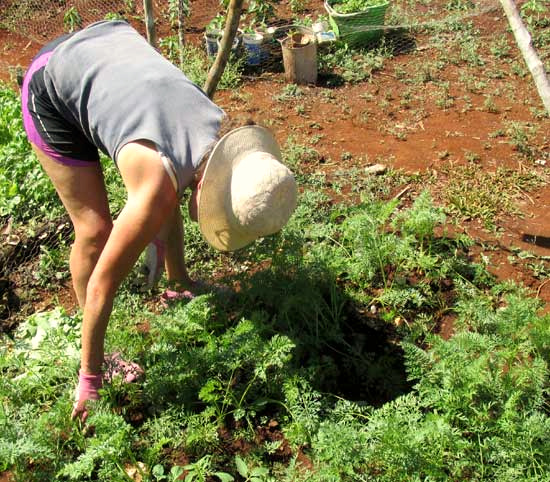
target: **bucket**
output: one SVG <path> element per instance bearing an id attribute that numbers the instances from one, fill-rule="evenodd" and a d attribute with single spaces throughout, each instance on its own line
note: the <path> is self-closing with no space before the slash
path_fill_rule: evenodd
<path id="1" fill-rule="evenodd" d="M 205 32 L 205 40 L 207 55 L 210 56 L 216 56 L 218 49 L 218 41 L 221 37 L 223 31 L 218 29 L 213 29 Z"/>
<path id="2" fill-rule="evenodd" d="M 288 36 L 281 41 L 285 77 L 288 82 L 299 84 L 314 84 L 317 80 L 317 45 L 314 35 L 299 33 L 295 33 Z"/>
<path id="3" fill-rule="evenodd" d="M 237 53 L 239 52 L 239 48 L 241 44 L 242 33 L 238 30 L 233 40 L 231 51 L 233 53 Z M 217 40 L 217 47 L 219 50 L 221 46 L 221 42 L 223 35 L 223 31 L 222 34 Z"/>
<path id="4" fill-rule="evenodd" d="M 262 61 L 265 57 L 265 53 L 263 52 L 262 45 L 264 38 L 262 34 L 258 33 L 249 33 L 242 35 L 243 43 L 246 54 L 247 60 L 247 64 L 251 66 L 256 66 L 260 65 Z"/>
<path id="5" fill-rule="evenodd" d="M 365 10 L 354 13 L 344 14 L 337 13 L 329 4 L 329 0 L 325 0 L 324 5 L 326 10 L 329 15 L 329 21 L 334 32 L 339 39 L 345 43 L 352 46 L 364 46 L 371 42 L 379 39 L 384 31 L 380 28 L 376 28 L 384 25 L 386 11 L 389 5 L 389 2 L 366 8 Z"/>

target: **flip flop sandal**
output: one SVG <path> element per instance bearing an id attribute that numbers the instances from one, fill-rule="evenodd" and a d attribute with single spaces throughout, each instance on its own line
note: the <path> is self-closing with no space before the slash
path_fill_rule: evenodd
<path id="1" fill-rule="evenodd" d="M 229 296 L 234 293 L 229 288 L 200 281 L 194 283 L 196 290 L 193 292 L 183 289 L 180 290 L 167 288 L 161 296 L 161 304 L 167 308 L 170 302 L 182 300 L 190 300 L 201 294 L 214 293 L 221 295 Z"/>
<path id="2" fill-rule="evenodd" d="M 131 383 L 136 381 L 144 374 L 144 370 L 136 363 L 132 362 L 128 362 L 122 359 L 120 352 L 116 352 L 105 356 L 104 361 L 105 370 L 103 377 L 105 381 L 112 382 L 114 378 L 119 376 L 123 378 L 123 383 Z"/>

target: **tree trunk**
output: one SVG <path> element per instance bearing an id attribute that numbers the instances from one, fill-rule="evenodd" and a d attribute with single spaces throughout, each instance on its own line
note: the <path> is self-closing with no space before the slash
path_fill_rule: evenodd
<path id="1" fill-rule="evenodd" d="M 541 61 L 532 45 L 532 40 L 528 31 L 522 21 L 519 13 L 513 0 L 500 0 L 503 8 L 505 12 L 519 48 L 524 58 L 534 80 L 539 94 L 542 100 L 548 114 L 550 115 L 550 83 L 547 76 L 544 65 Z"/>
<path id="2" fill-rule="evenodd" d="M 178 35 L 179 51 L 179 55 L 180 69 L 183 69 L 184 57 L 183 53 L 184 43 L 184 18 L 186 14 L 187 9 L 185 4 L 187 0 L 178 0 Z"/>
<path id="3" fill-rule="evenodd" d="M 211 68 L 204 86 L 204 90 L 208 97 L 212 98 L 223 73 L 229 57 L 234 38 L 238 28 L 243 4 L 243 0 L 231 0 L 228 9 L 227 19 L 219 51 Z"/>
<path id="4" fill-rule="evenodd" d="M 144 0 L 144 10 L 146 31 L 148 40 L 151 45 L 156 48 L 157 41 L 156 36 L 155 25 L 154 12 L 152 0 Z"/>

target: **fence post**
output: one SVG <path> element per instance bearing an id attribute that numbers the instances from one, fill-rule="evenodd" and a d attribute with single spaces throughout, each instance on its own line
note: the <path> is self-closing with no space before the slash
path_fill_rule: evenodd
<path id="1" fill-rule="evenodd" d="M 204 86 L 204 90 L 208 97 L 212 98 L 221 77 L 223 73 L 229 57 L 234 38 L 238 28 L 243 4 L 243 0 L 231 0 L 228 9 L 227 18 L 219 51 L 211 68 Z"/>
<path id="2" fill-rule="evenodd" d="M 144 11 L 146 31 L 148 40 L 151 45 L 156 48 L 157 44 L 156 34 L 155 27 L 154 10 L 152 0 L 144 0 Z"/>
<path id="3" fill-rule="evenodd" d="M 550 83 L 543 64 L 538 56 L 536 51 L 533 46 L 531 36 L 522 21 L 514 2 L 511 0 L 500 0 L 503 8 L 505 12 L 519 48 L 524 58 L 534 80 L 539 94 L 548 113 L 550 116 Z"/>

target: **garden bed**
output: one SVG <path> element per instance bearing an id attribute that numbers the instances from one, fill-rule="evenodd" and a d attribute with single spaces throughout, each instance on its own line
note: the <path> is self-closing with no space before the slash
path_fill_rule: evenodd
<path id="1" fill-rule="evenodd" d="M 366 51 L 324 50 L 315 86 L 287 85 L 279 68 L 252 71 L 216 93 L 215 100 L 237 120 L 258 119 L 272 129 L 283 148 L 286 163 L 296 172 L 301 192 L 299 209 L 284 233 L 231 256 L 208 250 L 194 225 L 186 221 L 190 267 L 196 276 L 213 277 L 236 291 L 231 300 L 205 297 L 163 308 L 156 293 L 141 293 L 130 280 L 123 287 L 110 324 L 107 346 L 144 365 L 147 376 L 139 385 L 108 385 L 85 430 L 68 420 L 78 360 L 79 315 L 70 296 L 66 260 L 71 235 L 40 239 L 40 230 L 29 235 L 31 221 L 51 215 L 50 227 L 56 227 L 63 210 L 45 195 L 27 206 L 31 219 L 18 208 L 8 234 L 8 213 L 2 216 L 0 243 L 15 234 L 28 249 L 23 262 L 3 273 L 0 285 L 12 311 L 2 317 L 0 408 L 0 469 L 25 480 L 165 480 L 195 473 L 198 480 L 223 480 L 222 472 L 243 481 L 257 468 L 259 480 L 395 480 L 419 478 L 466 480 L 540 480 L 549 469 L 547 403 L 550 282 L 550 192 L 547 169 L 550 162 L 550 124 L 498 6 L 469 17 L 466 2 L 431 1 L 418 8 L 430 20 L 456 16 L 465 20 L 413 30 L 413 48 L 390 55 L 381 48 Z M 4 47 L 0 54 L 0 76 L 9 83 L 13 77 L 2 65 L 24 66 L 41 45 L 0 29 Z M 201 51 L 205 25 L 219 10 L 218 2 L 194 2 L 186 33 L 189 43 Z M 276 4 L 278 24 L 325 13 L 322 1 L 303 3 L 303 10 L 293 12 L 298 2 Z M 547 66 L 550 50 L 548 22 L 538 21 L 536 43 Z M 123 201 L 112 165 L 105 161 L 115 213 Z M 49 327 L 50 336 L 31 350 L 37 326 Z M 15 150 L 28 170 L 33 166 L 17 139 Z M 379 177 L 366 172 L 375 163 L 386 167 Z M 173 31 L 165 21 L 159 25 L 162 39 Z M 18 185 L 24 198 L 28 193 L 24 172 Z M 185 67 L 198 65 L 198 54 L 192 54 Z M 39 174 L 30 178 L 43 187 Z M 0 107 L 15 104 L 15 96 Z"/>

